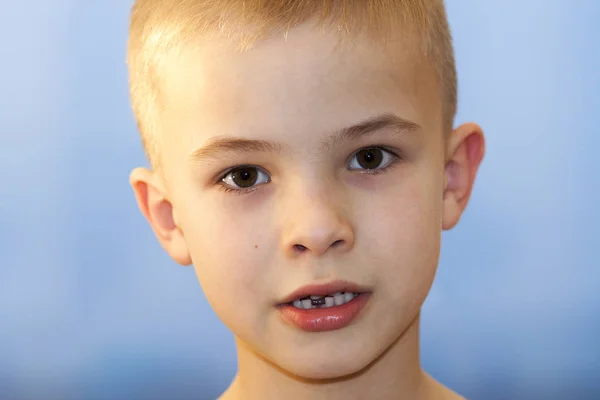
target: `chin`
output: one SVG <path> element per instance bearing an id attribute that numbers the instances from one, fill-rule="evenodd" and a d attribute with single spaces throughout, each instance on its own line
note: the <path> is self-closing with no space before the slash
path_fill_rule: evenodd
<path id="1" fill-rule="evenodd" d="M 342 379 L 349 376 L 357 374 L 366 368 L 376 357 L 370 357 L 363 346 L 361 353 L 353 352 L 342 352 L 341 348 L 338 352 L 324 351 L 313 354 L 304 354 L 301 358 L 296 354 L 290 356 L 288 360 L 282 361 L 279 365 L 289 373 L 295 376 L 308 380 L 333 380 Z"/>

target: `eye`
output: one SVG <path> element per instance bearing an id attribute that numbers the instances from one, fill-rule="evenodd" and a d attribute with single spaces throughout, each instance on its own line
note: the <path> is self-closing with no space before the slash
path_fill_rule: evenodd
<path id="1" fill-rule="evenodd" d="M 249 189 L 258 184 L 262 184 L 270 182 L 270 178 L 267 173 L 257 167 L 251 166 L 240 166 L 233 169 L 223 176 L 221 181 L 232 190 L 240 190 Z"/>
<path id="2" fill-rule="evenodd" d="M 398 159 L 398 156 L 387 150 L 377 147 L 370 148 L 365 148 L 358 151 L 351 158 L 348 167 L 352 170 L 365 170 L 369 171 L 374 170 L 384 170 Z"/>

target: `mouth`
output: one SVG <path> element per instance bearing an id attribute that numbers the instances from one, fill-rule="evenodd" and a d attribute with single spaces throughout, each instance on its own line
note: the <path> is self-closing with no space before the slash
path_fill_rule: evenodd
<path id="1" fill-rule="evenodd" d="M 352 292 L 338 292 L 327 295 L 311 295 L 294 301 L 290 304 L 295 308 L 308 310 L 318 308 L 328 308 L 336 306 L 340 306 L 348 303 L 362 293 Z"/>
<path id="2" fill-rule="evenodd" d="M 288 304 L 293 305 L 300 309 L 298 301 L 313 300 L 317 300 L 320 298 L 325 298 L 323 305 L 327 303 L 327 297 L 332 298 L 335 306 L 336 302 L 336 297 L 338 302 L 342 301 L 341 295 L 345 296 L 343 301 L 347 302 L 351 300 L 350 295 L 354 296 L 358 294 L 372 292 L 369 287 L 359 285 L 352 282 L 338 280 L 324 284 L 318 284 L 304 286 L 296 290 L 285 297 L 279 302 L 279 305 L 284 305 Z M 303 306 L 307 304 L 309 303 L 303 303 Z M 317 302 L 317 306 L 321 303 Z"/>
<path id="3" fill-rule="evenodd" d="M 321 332 L 341 329 L 347 326 L 356 318 L 367 303 L 372 294 L 370 289 L 346 281 L 337 281 L 322 285 L 311 285 L 303 287 L 292 293 L 276 306 L 284 322 L 301 330 L 309 332 Z"/>

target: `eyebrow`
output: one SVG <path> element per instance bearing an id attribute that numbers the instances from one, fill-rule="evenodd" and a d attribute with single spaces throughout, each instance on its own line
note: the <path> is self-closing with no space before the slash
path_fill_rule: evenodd
<path id="1" fill-rule="evenodd" d="M 420 129 L 420 125 L 402 118 L 392 113 L 385 113 L 380 115 L 366 119 L 355 124 L 344 128 L 333 131 L 321 144 L 319 150 L 322 153 L 326 152 L 340 143 L 346 141 L 355 141 L 363 137 L 368 136 L 385 129 L 390 129 L 395 133 L 402 135 L 414 132 Z M 282 144 L 270 141 L 249 139 L 234 137 L 218 137 L 211 140 L 205 145 L 191 153 L 190 160 L 194 163 L 206 163 L 212 160 L 219 159 L 231 154 L 246 154 L 259 152 L 276 153 L 280 153 L 286 148 Z"/>

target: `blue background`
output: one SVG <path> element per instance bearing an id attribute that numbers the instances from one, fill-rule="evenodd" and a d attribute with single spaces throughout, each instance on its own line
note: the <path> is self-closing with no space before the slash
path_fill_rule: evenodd
<path id="1" fill-rule="evenodd" d="M 209 308 L 192 269 L 176 266 L 161 248 L 137 208 L 127 178 L 132 167 L 146 163 L 129 106 L 125 52 L 130 1 L 33 0 L 28 2 L 4 1 L 0 15 L 0 287 L 0 399 L 105 399 L 214 398 L 227 386 L 235 371 L 234 339 Z M 422 337 L 424 367 L 437 378 L 472 399 L 600 399 L 600 169 L 595 159 L 600 148 L 600 1 L 546 0 L 511 1 L 449 0 L 448 11 L 454 35 L 460 86 L 458 123 L 474 119 L 487 133 L 487 152 L 469 208 L 456 229 L 444 235 L 439 275 L 423 310 Z"/>

